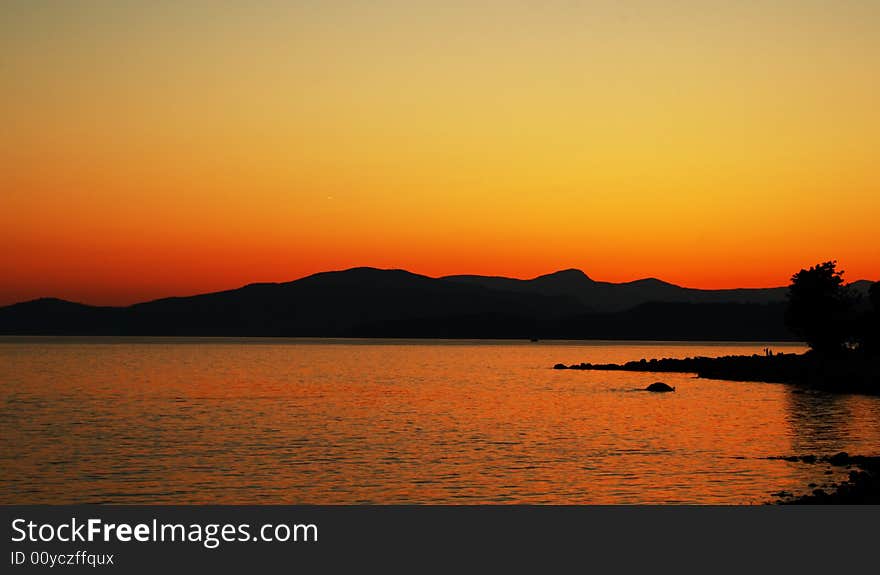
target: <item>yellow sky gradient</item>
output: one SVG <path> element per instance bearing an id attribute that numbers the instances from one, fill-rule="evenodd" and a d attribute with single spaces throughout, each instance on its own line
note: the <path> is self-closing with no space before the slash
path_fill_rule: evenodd
<path id="1" fill-rule="evenodd" d="M 799 268 L 827 259 L 839 260 L 849 279 L 880 279 L 880 105 L 880 3 L 868 0 L 744 2 L 681 1 L 331 2 L 56 2 L 12 0 L 0 4 L 0 242 L 0 304 L 49 295 L 93 303 L 118 303 L 228 288 L 254 281 L 284 281 L 318 271 L 362 265 L 400 267 L 427 274 L 478 273 L 528 277 L 566 267 L 580 267 L 597 280 L 622 281 L 650 275 L 693 287 L 781 286 Z"/>

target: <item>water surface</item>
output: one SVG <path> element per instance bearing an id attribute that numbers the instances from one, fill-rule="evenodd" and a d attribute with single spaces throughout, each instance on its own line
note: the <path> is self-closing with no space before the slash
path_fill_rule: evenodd
<path id="1" fill-rule="evenodd" d="M 0 338 L 0 503 L 759 503 L 778 490 L 803 491 L 808 483 L 836 480 L 844 470 L 825 476 L 825 466 L 761 459 L 767 456 L 814 453 L 880 453 L 880 397 L 797 392 L 787 385 L 695 379 L 692 375 L 552 370 L 554 363 L 619 362 L 643 358 L 760 353 L 768 345 L 777 351 L 802 351 L 800 347 L 781 344 L 693 344 L 689 343 L 527 342 L 121 338 Z M 638 390 L 659 379 L 678 387 L 675 394 L 654 394 Z"/>

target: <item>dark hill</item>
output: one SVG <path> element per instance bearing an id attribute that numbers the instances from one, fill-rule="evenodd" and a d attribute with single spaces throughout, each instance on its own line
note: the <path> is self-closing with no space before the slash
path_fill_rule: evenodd
<path id="1" fill-rule="evenodd" d="M 398 270 L 357 268 L 346 271 L 319 273 L 293 282 L 251 284 L 238 289 L 187 297 L 166 298 L 122 308 L 99 308 L 55 300 L 36 300 L 0 309 L 0 333 L 176 335 L 321 336 L 396 335 L 498 337 L 528 337 L 536 330 L 536 321 L 550 321 L 583 309 L 575 299 L 563 296 L 495 291 L 482 286 L 443 281 Z"/>
<path id="2" fill-rule="evenodd" d="M 579 270 L 567 270 L 527 280 L 477 276 L 428 277 L 401 270 L 357 269 L 319 273 L 292 282 L 251 284 L 238 289 L 185 297 L 166 298 L 125 307 L 98 307 L 52 299 L 41 299 L 0 308 L 0 334 L 279 336 L 376 337 L 559 338 L 763 340 L 791 339 L 782 322 L 785 287 L 759 290 L 691 290 L 653 279 L 617 284 L 595 281 Z"/>
<path id="3" fill-rule="evenodd" d="M 702 290 L 682 287 L 653 278 L 644 279 L 623 283 L 596 282 L 579 270 L 568 270 L 526 280 L 470 275 L 448 276 L 442 279 L 525 293 L 536 293 L 566 295 L 577 298 L 585 307 L 597 312 L 612 312 L 625 310 L 649 302 L 703 303 L 755 303 L 760 304 L 785 301 L 787 291 L 785 287 L 746 289 L 714 290 Z"/>
<path id="4" fill-rule="evenodd" d="M 93 306 L 51 298 L 42 298 L 0 308 L 0 334 L 33 335 L 70 333 L 89 334 L 107 333 L 120 322 L 124 308 L 103 307 Z"/>

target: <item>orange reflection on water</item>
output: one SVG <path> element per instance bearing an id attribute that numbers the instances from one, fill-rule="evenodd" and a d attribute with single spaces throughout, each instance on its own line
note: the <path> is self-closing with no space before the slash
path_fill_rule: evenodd
<path id="1" fill-rule="evenodd" d="M 821 466 L 762 459 L 776 455 L 837 452 L 876 453 L 880 444 L 880 398 L 796 393 L 786 385 L 699 380 L 687 375 L 549 370 L 554 363 L 622 361 L 639 358 L 760 352 L 766 344 L 684 344 L 250 340 L 172 340 L 7 338 L 0 341 L 0 432 L 2 436 L 0 502 L 229 503 L 740 503 L 767 501 L 772 491 L 803 491 L 808 483 L 834 480 Z M 639 390 L 659 378 L 677 387 L 675 394 L 651 394 Z"/>

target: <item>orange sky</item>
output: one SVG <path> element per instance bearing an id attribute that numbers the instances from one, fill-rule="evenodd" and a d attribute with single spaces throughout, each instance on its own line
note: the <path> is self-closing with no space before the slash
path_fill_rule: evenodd
<path id="1" fill-rule="evenodd" d="M 107 305 L 228 288 L 255 281 L 285 281 L 318 271 L 358 266 L 399 267 L 430 275 L 477 273 L 526 277 L 578 266 L 596 279 L 620 282 L 650 275 L 697 288 L 782 285 L 798 268 L 836 258 L 849 279 L 880 279 L 876 221 L 880 220 L 880 3 L 863 0 L 751 2 L 563 1 L 249 3 L 10 0 L 0 5 L 0 305 L 46 295 Z"/>

